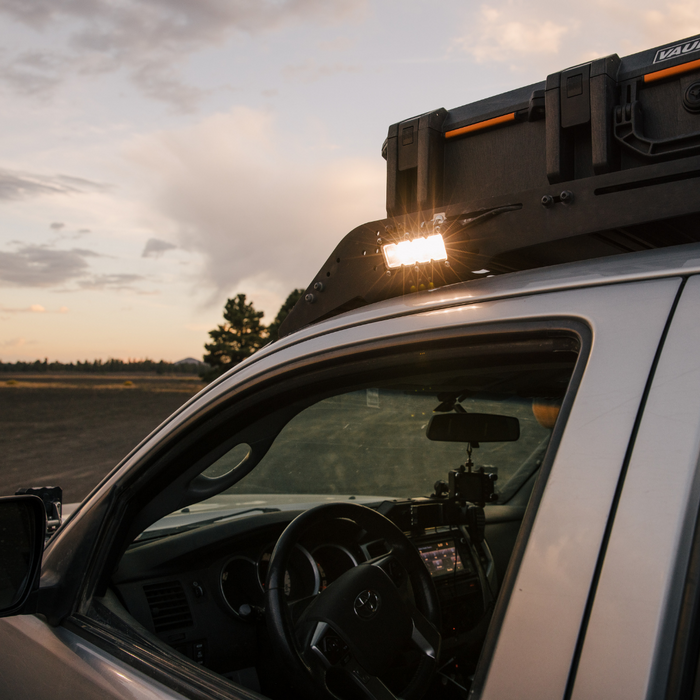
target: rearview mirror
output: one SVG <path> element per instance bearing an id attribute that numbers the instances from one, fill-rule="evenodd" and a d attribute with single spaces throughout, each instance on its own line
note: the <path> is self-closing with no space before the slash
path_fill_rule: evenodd
<path id="1" fill-rule="evenodd" d="M 427 436 L 429 440 L 470 443 L 493 442 L 502 442 L 518 440 L 520 435 L 519 420 L 514 417 L 492 414 L 470 413 L 446 413 L 432 416 L 427 428 Z"/>
<path id="2" fill-rule="evenodd" d="M 41 563 L 46 525 L 46 514 L 43 502 L 39 497 L 32 495 L 0 498 L 0 617 L 7 616 L 23 612 L 22 608 L 31 592 L 38 587 L 38 576 Z"/>

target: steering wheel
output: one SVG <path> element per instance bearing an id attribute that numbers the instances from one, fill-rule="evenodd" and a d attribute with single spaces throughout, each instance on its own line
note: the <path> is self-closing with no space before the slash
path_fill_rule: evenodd
<path id="1" fill-rule="evenodd" d="M 343 688 L 349 689 L 352 697 L 364 697 L 370 700 L 395 700 L 395 696 L 380 678 L 404 650 L 413 649 L 418 655 L 415 671 L 400 695 L 405 700 L 417 700 L 424 695 L 436 667 L 441 639 L 438 629 L 440 620 L 438 595 L 430 575 L 416 550 L 405 536 L 390 520 L 368 507 L 350 503 L 328 503 L 308 510 L 292 521 L 280 537 L 271 555 L 266 584 L 266 623 L 276 657 L 285 663 L 292 675 L 297 688 L 303 688 L 303 695 L 337 700 L 345 695 Z M 310 528 L 327 526 L 336 519 L 351 520 L 373 540 L 383 540 L 388 546 L 388 551 L 347 571 L 312 599 L 298 619 L 294 619 L 284 591 L 285 574 L 294 547 Z"/>

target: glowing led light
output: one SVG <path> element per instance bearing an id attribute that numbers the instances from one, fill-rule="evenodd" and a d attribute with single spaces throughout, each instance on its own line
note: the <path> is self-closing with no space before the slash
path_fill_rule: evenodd
<path id="1" fill-rule="evenodd" d="M 386 265 L 390 270 L 403 266 L 409 266 L 421 263 L 427 263 L 432 260 L 439 261 L 448 259 L 442 235 L 436 234 L 426 238 L 420 237 L 410 240 L 384 245 L 382 249 Z"/>

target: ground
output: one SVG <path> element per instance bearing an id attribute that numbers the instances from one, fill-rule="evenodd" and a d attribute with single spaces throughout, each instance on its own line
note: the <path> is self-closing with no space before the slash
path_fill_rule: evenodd
<path id="1" fill-rule="evenodd" d="M 198 377 L 185 376 L 129 375 L 4 375 L 0 376 L 0 495 L 10 495 L 23 486 L 60 486 L 63 490 L 65 503 L 80 501 L 146 436 L 182 404 L 204 386 Z"/>

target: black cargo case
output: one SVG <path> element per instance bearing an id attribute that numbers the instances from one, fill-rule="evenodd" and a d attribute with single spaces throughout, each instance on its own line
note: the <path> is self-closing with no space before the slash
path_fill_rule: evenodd
<path id="1" fill-rule="evenodd" d="M 441 109 L 392 125 L 383 149 L 387 162 L 387 212 L 390 217 L 460 202 L 468 202 L 540 187 L 575 181 L 610 172 L 621 172 L 700 153 L 700 36 L 620 59 L 616 54 L 549 75 L 546 81 L 447 111 Z"/>
<path id="2" fill-rule="evenodd" d="M 363 224 L 345 237 L 327 260 L 282 329 L 284 333 L 351 308 L 395 296 L 483 276 L 617 254 L 700 241 L 700 35 L 623 58 L 612 55 L 554 73 L 543 82 L 449 110 L 440 108 L 391 126 L 381 152 L 387 163 L 387 219 Z M 392 272 L 385 268 L 381 245 L 432 232 L 442 233 L 450 260 L 448 264 L 432 263 Z"/>

